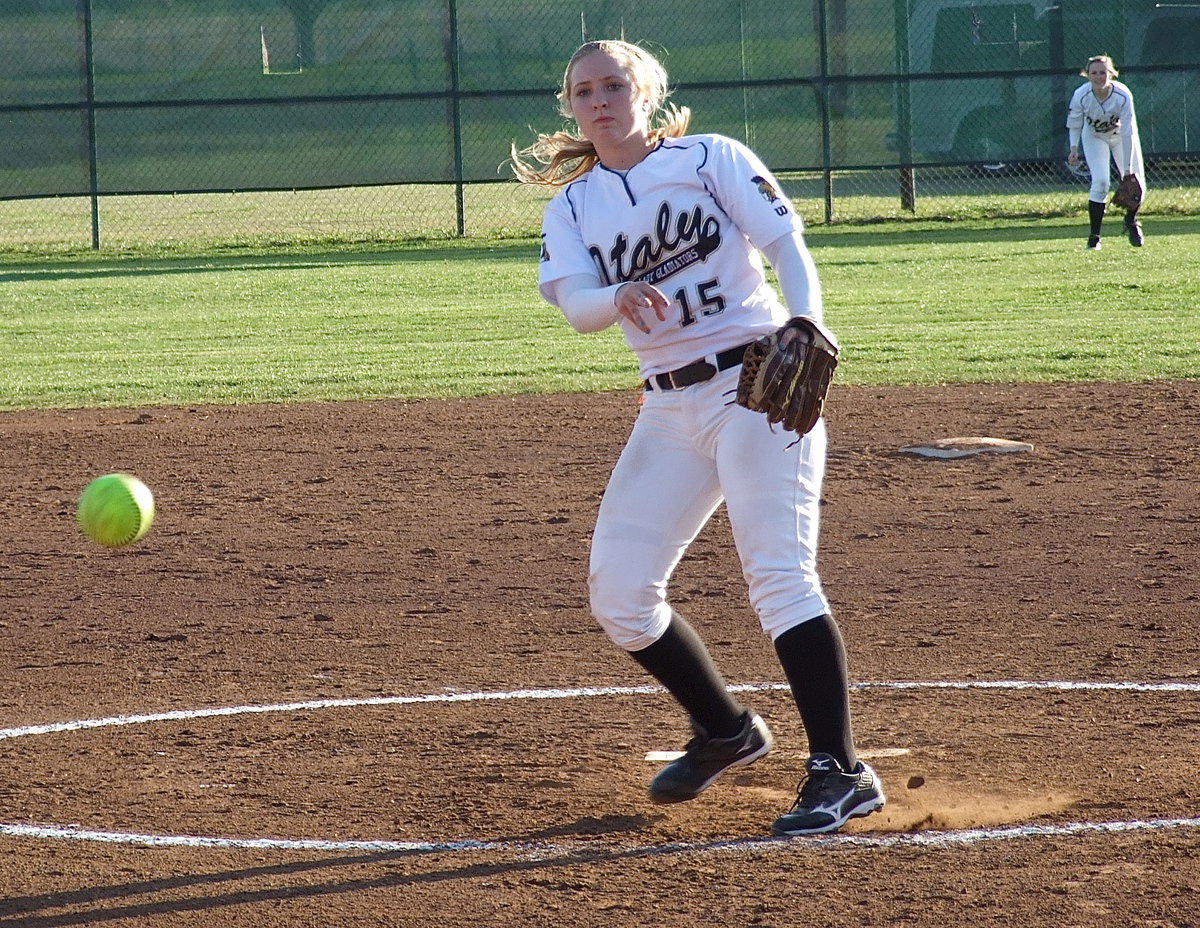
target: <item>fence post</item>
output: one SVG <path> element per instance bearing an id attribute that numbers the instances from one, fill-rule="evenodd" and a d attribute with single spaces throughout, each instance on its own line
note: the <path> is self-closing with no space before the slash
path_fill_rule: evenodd
<path id="1" fill-rule="evenodd" d="M 909 41 L 910 21 L 909 0 L 894 0 L 895 43 L 897 80 L 896 89 L 897 149 L 898 154 L 901 208 L 910 212 L 915 212 L 916 194 L 915 172 L 913 165 L 910 86 L 908 75 L 910 70 Z"/>
<path id="2" fill-rule="evenodd" d="M 83 38 L 85 90 L 85 119 L 88 154 L 90 207 L 91 213 L 91 241 L 93 250 L 99 250 L 100 244 L 98 197 L 98 172 L 95 115 L 95 79 L 92 22 L 92 0 L 80 0 L 84 34 Z"/>
<path id="3" fill-rule="evenodd" d="M 817 16 L 819 57 L 818 100 L 820 111 L 822 146 L 822 168 L 825 208 L 825 223 L 831 223 L 833 215 L 832 165 L 831 128 L 830 111 L 827 11 L 826 0 L 816 0 L 815 11 Z"/>
<path id="4" fill-rule="evenodd" d="M 1063 18 L 1063 0 L 1051 0 L 1047 9 L 1048 20 L 1049 64 L 1055 75 L 1051 79 L 1052 113 L 1055 129 L 1054 138 L 1059 141 L 1059 146 L 1055 154 L 1055 161 L 1060 162 L 1067 149 L 1067 131 L 1066 124 L 1069 96 L 1066 84 L 1065 40 Z"/>
<path id="5" fill-rule="evenodd" d="M 460 53 L 458 34 L 456 0 L 448 0 L 447 10 L 449 19 L 449 29 L 447 53 L 451 78 L 451 107 L 452 139 L 455 181 L 455 203 L 457 236 L 461 237 L 465 235 L 465 208 L 461 113 Z"/>

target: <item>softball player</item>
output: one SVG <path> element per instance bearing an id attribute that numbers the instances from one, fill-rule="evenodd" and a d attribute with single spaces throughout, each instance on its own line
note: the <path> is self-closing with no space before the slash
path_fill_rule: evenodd
<path id="1" fill-rule="evenodd" d="M 592 540 L 589 583 L 591 610 L 609 637 L 667 689 L 689 715 L 694 735 L 681 758 L 661 769 L 649 788 L 653 802 L 692 800 L 728 770 L 766 756 L 774 741 L 762 718 L 733 698 L 697 632 L 667 601 L 669 578 L 690 544 L 724 500 L 753 606 L 779 657 L 806 730 L 810 754 L 794 807 L 774 822 L 774 833 L 794 835 L 836 831 L 849 819 L 881 809 L 885 797 L 875 773 L 856 756 L 851 724 L 845 649 L 816 570 L 819 504 L 827 436 L 822 421 L 801 441 L 732 401 L 746 344 L 802 313 L 821 321 L 822 305 L 816 269 L 803 241 L 801 222 L 764 164 L 745 145 L 718 135 L 685 135 L 690 112 L 666 105 L 667 76 L 659 62 L 642 48 L 619 40 L 586 43 L 571 57 L 559 96 L 561 114 L 574 119 L 581 134 L 560 131 L 513 155 L 514 170 L 521 181 L 559 188 L 544 213 L 539 290 L 580 333 L 619 325 L 639 362 L 644 401 L 603 496 Z M 779 277 L 783 301 L 766 282 L 761 252 Z"/>
<path id="2" fill-rule="evenodd" d="M 1074 92 L 1070 101 L 1067 120 L 1070 145 L 1068 163 L 1073 166 L 1079 163 L 1079 149 L 1082 142 L 1084 159 L 1090 168 L 1091 184 L 1089 199 L 1090 231 L 1086 247 L 1098 250 L 1101 246 L 1101 228 L 1110 186 L 1109 159 L 1113 160 L 1122 178 L 1131 173 L 1137 176 L 1143 191 L 1147 190 L 1140 138 L 1137 127 L 1132 94 L 1127 86 L 1115 80 L 1119 73 L 1110 57 L 1101 55 L 1090 58 L 1080 75 L 1089 79 Z M 1131 244 L 1140 248 L 1145 240 L 1135 207 L 1126 211 L 1124 226 Z"/>

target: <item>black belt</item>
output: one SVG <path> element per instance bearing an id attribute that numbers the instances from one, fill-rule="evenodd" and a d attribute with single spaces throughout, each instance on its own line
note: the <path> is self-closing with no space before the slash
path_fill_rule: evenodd
<path id="1" fill-rule="evenodd" d="M 709 380 L 719 372 L 741 364 L 746 350 L 751 343 L 747 343 L 715 354 L 716 367 L 706 359 L 698 360 L 672 371 L 654 375 L 643 383 L 645 387 L 666 390 L 678 389 Z"/>

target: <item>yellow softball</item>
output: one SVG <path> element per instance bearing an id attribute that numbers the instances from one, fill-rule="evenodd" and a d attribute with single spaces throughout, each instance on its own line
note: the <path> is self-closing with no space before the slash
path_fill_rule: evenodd
<path id="1" fill-rule="evenodd" d="M 76 513 L 78 522 L 84 533 L 95 542 L 110 548 L 122 547 L 142 538 L 151 527 L 155 514 L 154 498 L 150 489 L 137 477 L 122 473 L 113 473 L 96 478 L 87 485 L 79 499 Z"/>

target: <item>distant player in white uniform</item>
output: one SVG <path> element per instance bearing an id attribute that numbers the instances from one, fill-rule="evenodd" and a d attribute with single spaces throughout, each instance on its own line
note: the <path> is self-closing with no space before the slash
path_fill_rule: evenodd
<path id="1" fill-rule="evenodd" d="M 1137 176 L 1143 191 L 1147 189 L 1141 144 L 1137 126 L 1132 93 L 1127 86 L 1114 79 L 1119 74 L 1110 56 L 1098 55 L 1090 58 L 1080 74 L 1089 80 L 1073 93 L 1069 106 L 1067 119 L 1070 147 L 1068 163 L 1074 167 L 1080 160 L 1080 144 L 1090 171 L 1089 214 L 1090 227 L 1087 247 L 1092 250 L 1101 248 L 1101 231 L 1110 185 L 1110 158 L 1122 177 L 1131 173 Z M 1145 240 L 1135 207 L 1125 213 L 1124 226 L 1131 245 L 1140 247 Z"/>
<path id="2" fill-rule="evenodd" d="M 583 44 L 568 64 L 559 98 L 561 112 L 576 121 L 581 135 L 558 131 L 513 156 L 514 170 L 521 181 L 560 188 L 544 212 L 539 290 L 579 332 L 596 332 L 618 323 L 638 359 L 645 390 L 636 422 L 603 496 L 592 541 L 589 583 L 592 612 L 608 635 L 670 692 L 689 715 L 694 735 L 682 757 L 663 768 L 650 785 L 650 799 L 665 804 L 693 799 L 728 769 L 753 762 L 772 749 L 772 736 L 760 717 L 734 699 L 696 631 L 667 602 L 668 580 L 690 544 L 724 500 L 752 602 L 780 660 L 806 729 L 810 753 L 794 807 L 772 824 L 776 835 L 834 832 L 850 819 L 882 808 L 885 796 L 874 772 L 856 754 L 849 711 L 847 655 L 816 570 L 819 505 L 827 445 L 823 421 L 800 441 L 733 401 L 746 344 L 802 313 L 821 321 L 822 303 L 816 269 L 802 238 L 802 223 L 765 165 L 740 142 L 716 135 L 685 135 L 690 112 L 666 105 L 667 75 L 657 60 L 640 47 L 619 40 Z M 783 299 L 766 283 L 761 252 L 779 277 Z"/>

